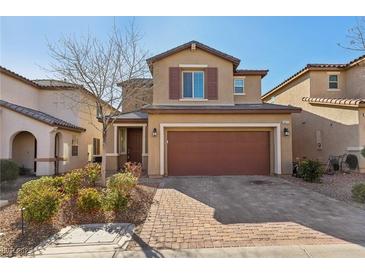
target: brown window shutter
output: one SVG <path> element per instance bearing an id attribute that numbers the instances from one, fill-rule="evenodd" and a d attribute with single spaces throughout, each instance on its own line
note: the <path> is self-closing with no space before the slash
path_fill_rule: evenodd
<path id="1" fill-rule="evenodd" d="M 181 90 L 180 92 L 181 87 L 180 74 L 180 68 L 178 67 L 170 67 L 169 70 L 169 99 L 178 99 L 180 98 Z"/>
<path id="2" fill-rule="evenodd" d="M 210 67 L 206 68 L 206 82 L 205 80 L 206 86 L 206 95 L 205 97 L 209 100 L 217 100 L 218 98 L 218 69 L 214 67 Z"/>

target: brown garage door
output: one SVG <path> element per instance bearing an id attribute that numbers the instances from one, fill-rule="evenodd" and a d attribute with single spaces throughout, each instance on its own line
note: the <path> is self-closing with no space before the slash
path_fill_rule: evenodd
<path id="1" fill-rule="evenodd" d="M 231 131 L 170 131 L 168 134 L 167 162 L 168 166 L 168 175 L 173 176 L 206 175 L 268 175 L 270 171 L 269 132 Z"/>

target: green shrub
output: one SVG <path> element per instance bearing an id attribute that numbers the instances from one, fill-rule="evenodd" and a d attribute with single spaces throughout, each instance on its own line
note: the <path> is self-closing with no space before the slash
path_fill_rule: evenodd
<path id="1" fill-rule="evenodd" d="M 24 217 L 27 221 L 40 223 L 47 221 L 57 212 L 61 197 L 61 195 L 58 191 L 54 185 L 53 178 L 49 177 L 44 177 L 24 183 L 18 193 L 18 202 L 21 208 L 25 208 L 24 213 Z"/>
<path id="2" fill-rule="evenodd" d="M 17 179 L 19 175 L 19 169 L 18 164 L 11 160 L 1 159 L 0 162 L 0 181 L 11 181 Z"/>
<path id="3" fill-rule="evenodd" d="M 128 197 L 132 189 L 136 186 L 137 182 L 137 178 L 130 173 L 119 173 L 110 177 L 107 182 L 107 187 L 109 190 L 116 191 L 123 196 Z"/>
<path id="4" fill-rule="evenodd" d="M 87 188 L 80 190 L 79 195 L 77 201 L 77 207 L 83 211 L 89 212 L 93 211 L 98 210 L 101 208 L 101 196 L 99 192 L 94 188 Z"/>
<path id="5" fill-rule="evenodd" d="M 118 191 L 114 190 L 107 189 L 103 201 L 103 209 L 107 211 L 117 211 L 122 210 L 126 208 L 128 203 L 128 197 L 121 195 Z"/>
<path id="6" fill-rule="evenodd" d="M 101 177 L 101 168 L 100 164 L 94 163 L 88 163 L 83 169 L 83 173 L 84 179 L 86 184 L 89 185 L 95 186 L 96 181 Z"/>
<path id="7" fill-rule="evenodd" d="M 56 176 L 58 177 L 53 177 L 52 180 L 52 184 L 57 190 L 61 190 L 62 192 L 64 185 L 64 177 L 60 176 Z"/>
<path id="8" fill-rule="evenodd" d="M 63 192 L 69 195 L 76 195 L 78 192 L 80 188 L 84 177 L 83 178 L 83 174 L 82 170 L 78 169 L 76 169 L 64 175 L 63 180 Z"/>
<path id="9" fill-rule="evenodd" d="M 139 178 L 140 178 L 142 171 L 142 167 L 141 163 L 127 162 L 124 165 L 124 172 L 126 173 L 130 173 L 135 177 L 138 179 Z"/>
<path id="10" fill-rule="evenodd" d="M 365 184 L 363 183 L 361 183 L 354 186 L 353 185 L 352 192 L 352 198 L 356 201 L 360 203 L 365 203 Z"/>
<path id="11" fill-rule="evenodd" d="M 320 177 L 323 175 L 324 171 L 320 162 L 315 160 L 305 160 L 299 163 L 298 173 L 299 171 L 299 176 L 303 178 L 305 181 L 312 182 L 318 182 L 320 181 Z"/>

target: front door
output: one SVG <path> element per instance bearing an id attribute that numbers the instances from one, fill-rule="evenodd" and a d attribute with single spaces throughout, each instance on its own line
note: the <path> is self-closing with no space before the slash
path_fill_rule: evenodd
<path id="1" fill-rule="evenodd" d="M 127 131 L 127 160 L 131 162 L 135 162 L 140 163 L 142 162 L 142 128 L 128 128 Z"/>

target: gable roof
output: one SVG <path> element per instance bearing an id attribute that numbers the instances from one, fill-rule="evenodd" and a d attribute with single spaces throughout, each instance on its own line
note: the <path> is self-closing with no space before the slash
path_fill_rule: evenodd
<path id="1" fill-rule="evenodd" d="M 77 126 L 63 120 L 55 117 L 43 112 L 29 108 L 21 106 L 2 100 L 0 100 L 0 106 L 21 114 L 28 117 L 47 124 L 51 126 L 55 126 L 57 127 L 80 132 L 86 131 L 86 129 Z"/>
<path id="2" fill-rule="evenodd" d="M 194 40 L 190 41 L 181 45 L 149 58 L 146 60 L 150 70 L 152 74 L 153 70 L 153 63 L 157 61 L 162 59 L 179 52 L 186 49 L 191 48 L 191 46 L 195 44 L 195 47 L 212 54 L 224 59 L 225 59 L 233 63 L 235 69 L 237 68 L 240 62 L 240 59 L 232 56 L 228 54 L 222 52 L 216 49 L 210 47 L 204 44 Z"/>
<path id="3" fill-rule="evenodd" d="M 263 95 L 262 94 L 261 99 L 265 99 L 269 97 L 275 93 L 278 89 L 288 84 L 302 75 L 306 73 L 311 70 L 345 70 L 359 63 L 360 62 L 365 60 L 365 55 L 363 55 L 347 63 L 343 64 L 308 64 L 303 68 L 279 84 Z"/>

